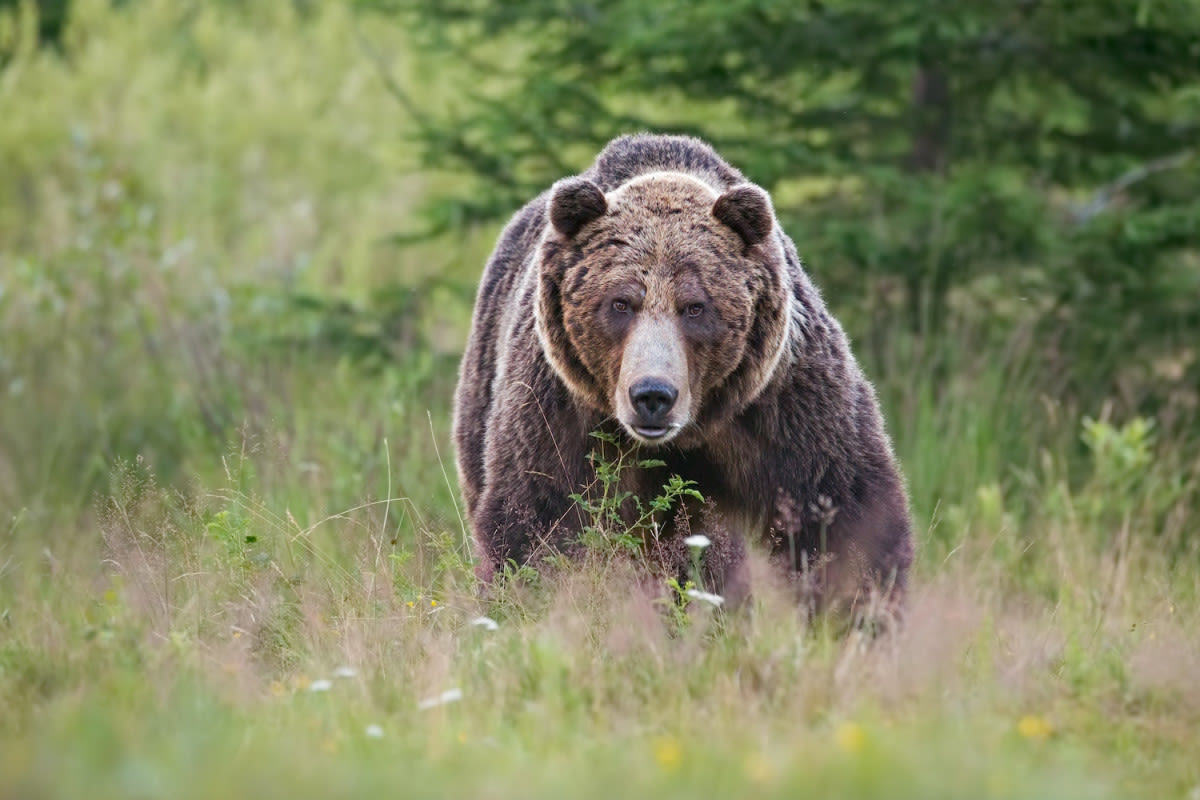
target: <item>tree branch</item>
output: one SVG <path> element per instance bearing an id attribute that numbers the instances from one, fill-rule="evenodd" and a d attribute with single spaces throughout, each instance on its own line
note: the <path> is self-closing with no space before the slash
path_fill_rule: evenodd
<path id="1" fill-rule="evenodd" d="M 1116 195 L 1137 183 L 1157 173 L 1182 166 L 1193 158 L 1195 151 L 1191 149 L 1155 159 L 1128 171 L 1116 180 L 1100 188 L 1093 196 L 1092 200 L 1086 204 L 1074 208 L 1072 214 L 1075 224 L 1081 226 L 1107 210 Z"/>

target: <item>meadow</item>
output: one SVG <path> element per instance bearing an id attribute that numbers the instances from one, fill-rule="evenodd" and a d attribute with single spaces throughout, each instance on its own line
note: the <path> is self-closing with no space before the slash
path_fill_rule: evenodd
<path id="1" fill-rule="evenodd" d="M 759 563 L 752 607 L 729 615 L 654 583 L 601 541 L 585 564 L 520 580 L 485 602 L 477 594 L 449 442 L 451 397 L 477 279 L 500 227 L 486 224 L 416 244 L 405 238 L 428 192 L 455 187 L 462 177 L 421 165 L 409 138 L 416 121 L 387 87 L 391 80 L 424 103 L 454 102 L 456 65 L 413 49 L 403 23 L 333 3 L 180 4 L 150 0 L 126 7 L 82 1 L 60 49 L 37 47 L 30 13 L 0 16 L 0 798 L 429 796 L 1043 798 L 1200 797 L 1200 550 L 1194 537 L 1200 493 L 1194 426 L 1112 414 L 1108 396 L 1066 403 L 1040 389 L 1019 336 L 1005 350 L 978 352 L 984 337 L 963 318 L 935 345 L 899 334 L 865 350 L 912 493 L 920 546 L 906 625 L 876 640 L 806 621 Z M 855 297 L 831 298 L 854 338 Z M 936 345 L 955 367 L 953 380 L 924 357 Z"/>

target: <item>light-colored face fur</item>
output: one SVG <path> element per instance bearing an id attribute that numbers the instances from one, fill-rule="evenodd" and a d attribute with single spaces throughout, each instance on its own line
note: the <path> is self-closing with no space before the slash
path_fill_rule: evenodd
<path id="1" fill-rule="evenodd" d="M 749 401 L 765 384 L 783 347 L 787 316 L 787 293 L 783 288 L 783 251 L 771 233 L 774 215 L 764 192 L 745 186 L 723 195 L 701 181 L 680 173 L 654 173 L 636 178 L 605 197 L 595 185 L 577 178 L 553 192 L 550 209 L 554 231 L 543 243 L 538 330 L 553 366 L 575 394 L 616 419 L 634 440 L 649 445 L 698 443 L 709 413 Z"/>
<path id="2" fill-rule="evenodd" d="M 634 438 L 645 443 L 665 443 L 673 438 L 691 422 L 694 416 L 693 399 L 700 396 L 692 391 L 692 385 L 699 376 L 695 370 L 689 371 L 686 341 L 688 332 L 672 310 L 649 311 L 643 306 L 630 326 L 616 383 L 610 401 L 618 420 Z M 673 390 L 676 395 L 668 411 L 659 418 L 648 420 L 638 409 L 635 388 L 647 382 L 660 382 L 664 390 Z M 647 291 L 647 297 L 661 296 L 670 294 Z"/>

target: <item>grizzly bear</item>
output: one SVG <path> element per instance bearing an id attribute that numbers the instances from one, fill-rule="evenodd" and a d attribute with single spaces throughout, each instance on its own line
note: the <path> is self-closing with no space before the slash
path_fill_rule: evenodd
<path id="1" fill-rule="evenodd" d="M 522 565 L 547 552 L 571 552 L 587 519 L 575 496 L 594 482 L 595 430 L 661 464 L 625 470 L 621 487 L 648 502 L 672 474 L 692 482 L 707 501 L 664 512 L 661 538 L 670 539 L 718 528 L 735 537 L 760 540 L 794 583 L 812 588 L 819 604 L 884 597 L 891 604 L 903 594 L 914 551 L 907 497 L 873 390 L 776 218 L 770 197 L 697 138 L 640 134 L 614 139 L 585 173 L 561 180 L 518 212 L 505 229 L 483 275 L 455 399 L 454 433 L 463 494 L 484 582 L 507 564 Z M 726 564 L 708 577 L 719 591 L 743 593 L 740 569 Z"/>

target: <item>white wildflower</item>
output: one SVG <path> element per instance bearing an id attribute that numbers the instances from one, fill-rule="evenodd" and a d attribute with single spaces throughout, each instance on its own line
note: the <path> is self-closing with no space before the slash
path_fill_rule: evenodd
<path id="1" fill-rule="evenodd" d="M 686 546 L 700 549 L 708 548 L 712 543 L 708 537 L 702 534 L 695 534 L 687 537 L 683 540 Z"/>
<path id="2" fill-rule="evenodd" d="M 357 669 L 351 666 L 342 666 L 335 669 L 334 676 L 338 678 L 353 678 L 358 674 Z"/>
<path id="3" fill-rule="evenodd" d="M 470 621 L 470 625 L 484 628 L 489 631 L 494 631 L 498 629 L 498 623 L 492 618 L 485 616 L 481 616 L 475 618 Z"/>
<path id="4" fill-rule="evenodd" d="M 381 726 L 376 724 L 372 724 L 365 727 L 365 733 L 367 737 L 376 739 L 383 738 L 384 732 Z"/>
<path id="5" fill-rule="evenodd" d="M 445 691 L 437 696 L 424 699 L 418 703 L 418 710 L 427 710 L 445 704 L 456 702 L 462 699 L 463 694 L 461 689 L 457 688 L 453 688 Z"/>
<path id="6" fill-rule="evenodd" d="M 324 692 L 330 690 L 332 686 L 332 681 L 328 679 L 319 679 L 311 682 L 308 688 L 312 692 Z"/>
<path id="7" fill-rule="evenodd" d="M 704 601 L 716 607 L 721 606 L 725 601 L 723 597 L 719 595 L 695 589 L 688 589 L 686 592 L 687 596 L 694 599 Z"/>

